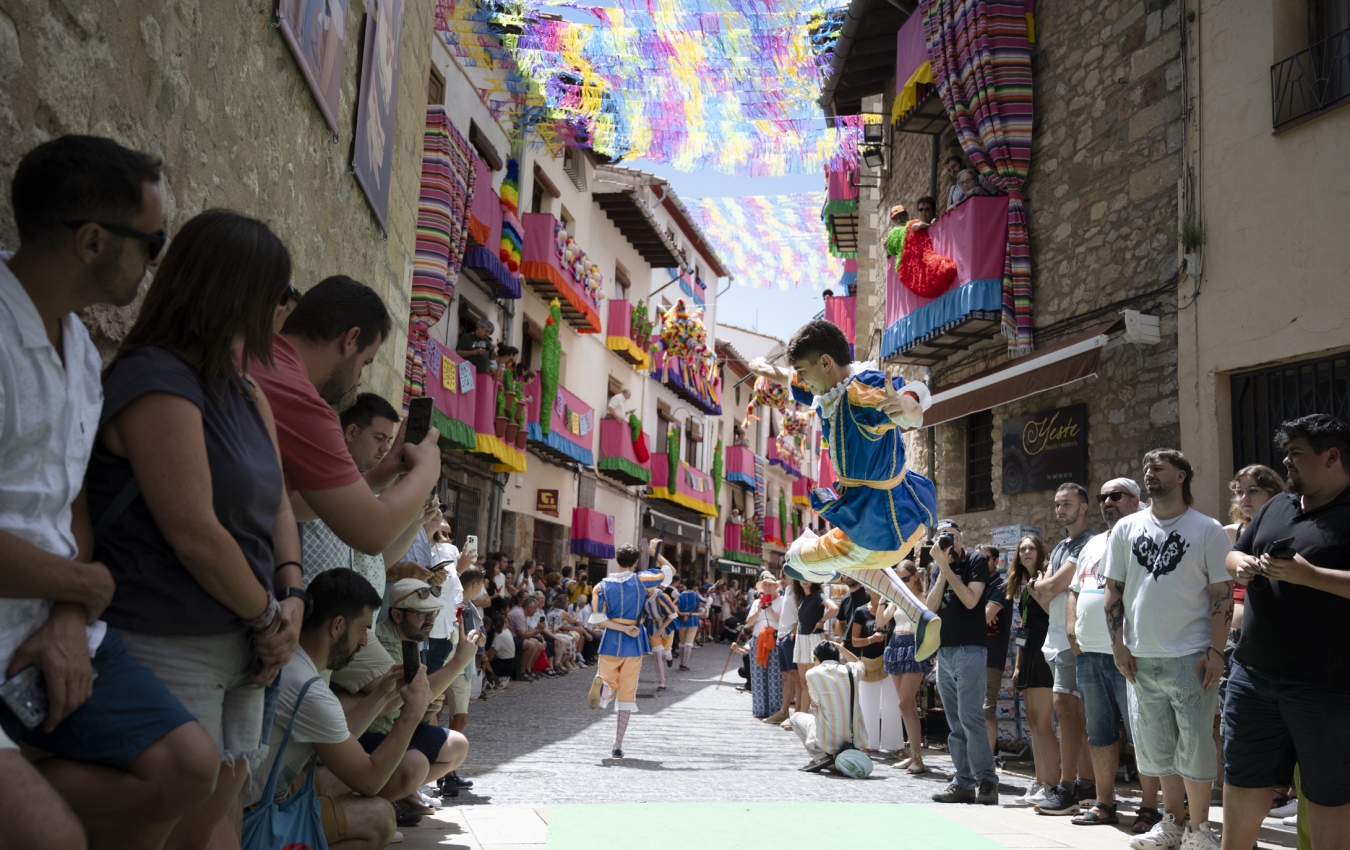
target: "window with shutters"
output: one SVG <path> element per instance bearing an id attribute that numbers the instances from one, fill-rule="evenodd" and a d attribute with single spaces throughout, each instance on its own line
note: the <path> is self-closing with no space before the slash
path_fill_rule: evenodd
<path id="1" fill-rule="evenodd" d="M 994 505 L 992 478 L 993 460 L 993 411 L 984 411 L 965 416 L 965 508 L 966 512 L 992 509 Z"/>

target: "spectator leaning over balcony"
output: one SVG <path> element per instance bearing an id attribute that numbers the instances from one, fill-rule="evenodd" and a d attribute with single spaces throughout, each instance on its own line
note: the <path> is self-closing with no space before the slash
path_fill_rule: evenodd
<path id="1" fill-rule="evenodd" d="M 1157 448 L 1143 456 L 1144 482 L 1151 500 L 1150 508 L 1121 518 L 1112 530 L 1107 549 L 1105 609 L 1116 664 L 1128 682 L 1129 711 L 1139 772 L 1161 778 L 1165 813 L 1160 823 L 1131 843 L 1136 848 L 1174 847 L 1184 839 L 1187 850 L 1219 848 L 1219 839 L 1209 826 L 1210 794 L 1216 771 L 1212 725 L 1223 667 L 1223 646 L 1231 622 L 1232 581 L 1223 564 L 1231 547 L 1220 523 L 1190 508 L 1192 468 L 1181 451 Z M 1189 805 L 1190 832 L 1183 832 L 1186 798 Z"/>
<path id="2" fill-rule="evenodd" d="M 619 392 L 609 398 L 606 410 L 606 417 L 627 422 L 629 414 L 627 404 L 631 397 L 632 393 L 630 389 L 625 387 Z"/>
<path id="3" fill-rule="evenodd" d="M 269 400 L 235 359 L 241 339 L 245 362 L 264 364 L 271 358 L 273 317 L 290 284 L 290 256 L 282 242 L 262 223 L 229 211 L 206 211 L 188 222 L 170 245 L 137 318 L 105 374 L 105 404 L 87 479 L 90 511 L 108 531 L 95 545 L 95 557 L 109 566 L 118 587 L 104 618 L 118 631 L 131 654 L 152 670 L 207 730 L 220 750 L 219 777 L 211 796 L 176 825 L 168 846 L 203 846 L 218 827 L 223 832 L 237 828 L 240 792 L 251 768 L 264 756 L 265 689 L 288 661 L 296 643 L 307 597 L 301 589 L 300 546 L 290 502 L 286 499 Z"/>
<path id="4" fill-rule="evenodd" d="M 1056 492 L 1054 502 L 1055 519 L 1065 528 L 1065 537 L 1051 550 L 1047 577 L 1028 582 L 1027 590 L 1049 612 L 1049 626 L 1042 650 L 1053 674 L 1053 707 L 1059 719 L 1061 767 L 1059 785 L 1048 793 L 1046 799 L 1035 806 L 1037 813 L 1047 815 L 1068 815 L 1079 811 L 1079 801 L 1093 798 L 1095 794 L 1093 770 L 1087 742 L 1084 709 L 1076 678 L 1076 660 L 1066 633 L 1068 589 L 1075 574 L 1079 552 L 1095 532 L 1088 526 L 1089 500 L 1085 488 L 1078 484 L 1063 484 Z"/>
<path id="5" fill-rule="evenodd" d="M 1350 832 L 1350 783 L 1345 766 L 1350 759 L 1350 648 L 1342 633 L 1350 615 L 1350 426 L 1335 416 L 1315 414 L 1284 423 L 1276 433 L 1276 444 L 1285 451 L 1289 492 L 1275 496 L 1253 517 L 1226 560 L 1230 573 L 1247 586 L 1245 622 L 1234 656 L 1223 718 L 1225 729 L 1224 847 L 1244 848 L 1254 841 L 1270 806 L 1272 786 L 1289 785 L 1296 767 L 1300 786 L 1299 829 L 1306 822 L 1313 847 L 1344 847 Z"/>
<path id="6" fill-rule="evenodd" d="M 484 374 L 490 373 L 494 351 L 494 346 L 490 337 L 494 328 L 491 322 L 480 319 L 473 328 L 461 334 L 456 345 L 456 355 L 473 364 L 477 373 Z"/>
<path id="7" fill-rule="evenodd" d="M 1066 625 L 1069 642 L 1077 660 L 1077 678 L 1084 705 L 1089 749 L 1097 782 L 1095 805 L 1072 820 L 1075 825 L 1108 825 L 1118 823 L 1114 786 L 1120 752 L 1120 728 L 1123 722 L 1129 728 L 1127 681 L 1114 663 L 1104 610 L 1106 578 L 1104 567 L 1110 531 L 1122 517 L 1134 514 L 1138 510 L 1140 487 L 1132 478 L 1116 478 L 1103 485 L 1097 499 L 1108 530 L 1092 537 L 1080 551 L 1066 606 Z M 1142 797 L 1135 816 L 1133 832 L 1140 835 L 1151 829 L 1162 817 L 1157 809 L 1158 778 L 1141 774 Z"/>
<path id="8" fill-rule="evenodd" d="M 110 568 L 92 561 L 92 526 L 83 485 L 103 401 L 99 377 L 101 359 L 76 312 L 94 304 L 130 304 L 164 241 L 158 160 L 98 137 L 66 136 L 42 144 L 24 155 L 12 179 L 12 204 L 21 245 L 13 256 L 0 255 L 0 552 L 0 680 L 39 672 L 47 688 L 48 710 L 45 721 L 31 729 L 0 705 L 0 845 L 28 850 L 61 850 L 88 847 L 161 848 L 177 820 L 208 797 L 218 769 L 219 754 L 201 725 L 151 671 L 128 655 L 120 637 L 99 618 L 115 593 Z M 20 752 L 21 741 L 53 755 L 34 766 Z M 271 299 L 277 279 L 246 281 Z"/>

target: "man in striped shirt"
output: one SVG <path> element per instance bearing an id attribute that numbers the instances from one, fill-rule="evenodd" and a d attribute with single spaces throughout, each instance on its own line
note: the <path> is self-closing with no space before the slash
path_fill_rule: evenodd
<path id="1" fill-rule="evenodd" d="M 794 713 L 790 718 L 792 727 L 814 760 L 806 769 L 817 769 L 828 765 L 846 742 L 864 750 L 868 745 L 862 712 L 857 703 L 858 687 L 862 680 L 863 664 L 852 654 L 835 643 L 826 641 L 819 644 L 813 652 L 818 664 L 806 672 L 806 685 L 816 714 Z M 840 662 L 841 652 L 846 662 Z M 850 697 L 854 703 L 850 712 Z M 850 716 L 853 728 L 850 734 Z"/>

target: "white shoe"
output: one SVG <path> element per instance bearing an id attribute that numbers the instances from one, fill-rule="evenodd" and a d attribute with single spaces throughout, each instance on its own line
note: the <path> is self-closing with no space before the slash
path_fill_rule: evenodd
<path id="1" fill-rule="evenodd" d="M 424 806 L 435 809 L 445 807 L 451 805 L 445 802 L 439 794 L 435 796 L 431 796 L 426 793 L 418 792 L 417 796 L 419 800 Z"/>
<path id="2" fill-rule="evenodd" d="M 1052 786 L 1038 782 L 1033 782 L 1024 795 L 1010 799 L 1002 805 L 1006 807 L 1030 807 L 1038 805 L 1045 801 Z"/>
<path id="3" fill-rule="evenodd" d="M 393 838 L 388 842 L 392 844 L 396 843 L 400 843 L 404 841 L 404 834 L 400 831 L 395 831 Z"/>
<path id="4" fill-rule="evenodd" d="M 1194 829 L 1188 829 L 1181 845 L 1181 850 L 1220 850 L 1221 846 L 1220 838 L 1210 829 L 1209 824 L 1205 823 Z"/>
<path id="5" fill-rule="evenodd" d="M 1297 814 L 1291 816 L 1283 818 L 1282 823 L 1287 826 L 1297 826 L 1298 820 Z"/>
<path id="6" fill-rule="evenodd" d="M 1164 814 L 1162 820 L 1153 826 L 1150 831 L 1131 840 L 1130 847 L 1134 850 L 1178 850 L 1185 835 L 1182 827 L 1176 823 L 1173 814 Z"/>

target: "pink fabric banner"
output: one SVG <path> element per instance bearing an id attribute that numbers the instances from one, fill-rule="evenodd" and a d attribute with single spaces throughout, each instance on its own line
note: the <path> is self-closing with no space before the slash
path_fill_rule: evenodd
<path id="1" fill-rule="evenodd" d="M 753 480 L 754 476 L 754 455 L 748 447 L 742 446 L 731 446 L 726 449 L 725 460 L 725 469 L 724 476 L 729 480 L 735 480 L 731 478 L 732 473 L 742 474 Z"/>
<path id="2" fill-rule="evenodd" d="M 935 253 L 954 258 L 957 266 L 957 276 L 948 293 L 970 282 L 980 280 L 1002 280 L 1006 255 L 1008 198 L 1004 196 L 970 198 L 955 208 L 942 214 L 927 228 Z M 894 258 L 887 258 L 885 325 L 889 326 L 902 317 L 935 300 L 918 296 L 902 284 L 896 272 Z"/>
<path id="3" fill-rule="evenodd" d="M 631 338 L 631 321 L 633 306 L 629 301 L 621 299 L 609 299 L 608 304 L 608 318 L 606 330 L 606 336 Z"/>
<path id="4" fill-rule="evenodd" d="M 855 343 L 855 320 L 856 296 L 835 296 L 825 300 L 824 319 L 839 327 L 845 334 L 851 346 Z"/>
<path id="5" fill-rule="evenodd" d="M 607 418 L 600 421 L 600 457 L 622 458 L 642 468 L 647 468 L 647 464 L 638 460 L 633 449 L 632 432 L 628 423 L 620 420 Z"/>
<path id="6" fill-rule="evenodd" d="M 926 38 L 923 25 L 922 15 L 916 10 L 898 30 L 897 39 L 896 87 L 904 86 L 916 69 L 929 60 Z"/>
<path id="7" fill-rule="evenodd" d="M 852 200 L 859 198 L 858 187 L 852 184 L 858 181 L 849 179 L 858 177 L 858 170 L 840 169 L 840 170 L 826 170 L 827 182 L 827 201 Z"/>
<path id="8" fill-rule="evenodd" d="M 590 508 L 578 507 L 573 510 L 571 534 L 571 540 L 589 540 L 612 546 L 614 542 L 614 535 L 613 531 L 614 517 Z"/>
<path id="9" fill-rule="evenodd" d="M 678 494 L 705 504 L 710 507 L 715 504 L 711 476 L 689 466 L 686 462 L 680 461 L 676 485 L 673 489 L 668 484 L 669 468 L 669 456 L 665 453 L 652 453 L 649 466 L 652 476 L 651 486 L 672 489 Z"/>
<path id="10" fill-rule="evenodd" d="M 786 545 L 782 535 L 780 522 L 778 518 L 773 516 L 764 518 L 763 537 L 765 541 L 775 541 L 783 545 Z"/>
<path id="11" fill-rule="evenodd" d="M 482 373 L 475 373 L 475 410 L 474 429 L 476 433 L 495 436 L 494 422 L 496 414 L 496 400 L 498 383 L 490 374 Z"/>
<path id="12" fill-rule="evenodd" d="M 459 380 L 459 365 L 464 362 L 453 350 L 443 348 L 433 339 L 428 339 L 427 343 L 428 379 L 425 386 L 426 394 L 433 399 L 436 409 L 450 418 L 474 428 L 476 421 L 476 391 L 466 393 L 462 391 Z M 456 371 L 452 380 L 456 390 L 452 391 L 445 388 L 444 372 L 447 360 Z M 475 387 L 479 376 L 475 374 Z"/>
<path id="13" fill-rule="evenodd" d="M 743 525 L 729 523 L 724 526 L 724 549 L 732 551 L 741 552 L 745 551 L 742 547 L 742 539 Z"/>
<path id="14" fill-rule="evenodd" d="M 472 197 L 471 210 L 472 217 L 488 227 L 488 235 L 484 244 L 495 256 L 500 246 L 502 225 L 502 213 L 499 196 L 492 188 L 492 178 L 490 169 L 482 159 L 478 157 L 475 161 L 476 178 L 475 183 L 476 188 Z"/>
<path id="15" fill-rule="evenodd" d="M 593 409 L 564 387 L 558 386 L 556 400 L 549 421 L 551 431 L 587 451 L 591 451 L 594 444 L 595 415 Z M 542 393 L 540 376 L 536 374 L 535 378 L 524 388 L 525 395 L 530 397 L 527 407 L 526 419 L 530 422 L 540 423 Z M 577 415 L 579 422 L 575 424 L 587 433 L 581 434 L 574 432 L 566 416 L 569 411 Z"/>

